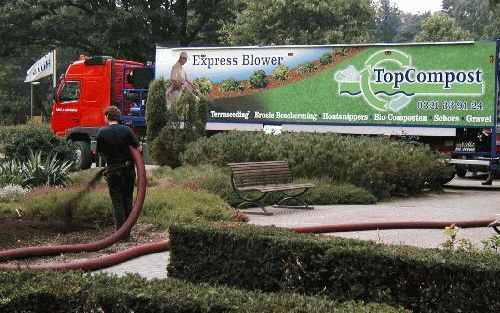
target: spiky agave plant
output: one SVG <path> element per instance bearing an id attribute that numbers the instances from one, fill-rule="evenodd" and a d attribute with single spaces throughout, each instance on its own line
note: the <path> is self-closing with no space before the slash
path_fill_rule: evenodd
<path id="1" fill-rule="evenodd" d="M 44 185 L 49 186 L 58 185 L 67 186 L 71 181 L 70 172 L 73 162 L 66 161 L 62 163 L 57 157 L 57 155 L 49 155 L 44 158 L 43 159 L 41 151 L 33 152 L 30 148 L 29 151 L 28 160 L 22 163 L 13 161 L 6 165 L 11 167 L 6 169 L 6 171 L 11 171 L 11 176 L 10 183 L 18 183 L 22 186 L 31 188 Z M 18 172 L 13 172 L 14 169 Z"/>

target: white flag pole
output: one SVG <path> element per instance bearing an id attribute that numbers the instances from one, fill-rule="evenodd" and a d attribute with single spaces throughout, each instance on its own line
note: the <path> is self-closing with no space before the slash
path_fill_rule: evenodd
<path id="1" fill-rule="evenodd" d="M 53 55 L 53 87 L 55 88 L 57 83 L 57 79 L 56 74 L 57 74 L 56 67 L 56 51 L 54 48 Z"/>

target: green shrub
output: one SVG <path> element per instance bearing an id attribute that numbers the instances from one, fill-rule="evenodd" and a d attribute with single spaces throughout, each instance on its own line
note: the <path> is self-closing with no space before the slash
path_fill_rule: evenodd
<path id="1" fill-rule="evenodd" d="M 2 150 L 4 157 L 8 160 L 27 161 L 29 157 L 29 150 L 36 150 L 41 152 L 43 159 L 49 155 L 56 156 L 58 160 L 71 162 L 76 160 L 75 150 L 71 142 L 54 134 L 48 126 L 43 124 L 27 124 L 23 125 L 0 127 L 0 139 Z"/>
<path id="2" fill-rule="evenodd" d="M 333 61 L 332 54 L 330 53 L 327 53 L 323 54 L 320 58 L 320 62 L 322 65 L 326 65 L 332 63 Z"/>
<path id="3" fill-rule="evenodd" d="M 320 297 L 309 297 L 288 293 L 271 294 L 254 291 L 249 292 L 226 287 L 215 287 L 204 284 L 194 284 L 173 279 L 156 280 L 148 281 L 136 275 L 130 275 L 123 277 L 109 276 L 104 274 L 90 275 L 79 272 L 42 272 L 38 273 L 21 271 L 0 273 L 0 311 L 5 312 L 139 312 L 143 313 L 172 312 L 303 312 L 329 312 L 333 313 L 352 312 L 404 312 L 404 310 L 386 305 L 373 303 L 365 304 L 352 301 L 341 303 L 330 301 Z"/>
<path id="4" fill-rule="evenodd" d="M 213 85 L 209 78 L 205 77 L 198 77 L 200 78 L 196 78 L 193 83 L 200 91 L 203 95 L 206 95 L 210 93 L 212 89 Z"/>
<path id="5" fill-rule="evenodd" d="M 173 223 L 183 222 L 232 220 L 232 210 L 227 203 L 217 196 L 204 191 L 195 191 L 178 187 L 160 188 L 149 188 L 147 194 L 140 217 L 138 221 L 151 223 L 157 226 L 167 227 Z M 36 189 L 24 197 L 20 202 L 23 214 L 41 220 L 57 222 L 62 222 L 68 204 L 83 188 L 46 188 L 44 189 Z M 96 223 L 109 224 L 113 223 L 110 197 L 106 188 L 100 188 L 84 194 L 81 200 L 75 203 L 74 207 L 70 208 L 75 219 L 83 223 L 90 224 Z"/>
<path id="6" fill-rule="evenodd" d="M 168 269 L 169 277 L 192 281 L 227 285 L 251 290 L 296 292 L 309 295 L 320 294 L 336 301 L 353 300 L 372 301 L 404 306 L 408 309 L 420 312 L 495 312 L 500 310 L 500 260 L 498 256 L 457 252 L 451 253 L 434 249 L 423 249 L 404 246 L 393 246 L 377 244 L 373 242 L 331 237 L 320 237 L 313 235 L 296 234 L 291 231 L 272 227 L 259 227 L 242 224 L 227 226 L 221 224 L 191 225 L 170 227 L 170 238 L 174 244 L 171 249 Z"/>
<path id="7" fill-rule="evenodd" d="M 205 134 L 207 103 L 202 99 L 197 99 L 189 92 L 183 92 L 178 101 L 173 104 L 166 113 L 165 124 L 151 144 L 151 155 L 159 165 L 167 165 L 172 167 L 176 167 L 180 165 L 179 155 L 185 150 L 187 144 L 197 139 Z"/>
<path id="8" fill-rule="evenodd" d="M 159 134 L 161 130 L 166 124 L 166 106 L 165 93 L 168 87 L 166 81 L 162 78 L 152 81 L 149 88 L 148 92 L 146 116 L 147 134 L 147 140 L 150 144 Z"/>
<path id="9" fill-rule="evenodd" d="M 317 66 L 312 62 L 305 62 L 301 64 L 300 64 L 297 69 L 297 73 L 302 74 L 307 74 L 313 72 L 317 70 Z"/>
<path id="10" fill-rule="evenodd" d="M 273 75 L 277 81 L 285 81 L 290 77 L 291 73 L 290 69 L 286 66 L 282 65 L 280 65 L 273 70 Z"/>
<path id="11" fill-rule="evenodd" d="M 237 196 L 232 187 L 230 173 L 228 167 L 222 168 L 209 165 L 201 165 L 194 167 L 189 165 L 180 167 L 174 170 L 166 168 L 159 168 L 151 172 L 152 179 L 155 181 L 168 177 L 179 183 L 194 182 L 202 189 L 219 196 L 232 206 L 234 207 L 242 202 Z M 335 204 L 368 204 L 376 202 L 376 198 L 369 192 L 363 189 L 350 184 L 337 183 L 324 178 L 318 179 L 295 179 L 297 183 L 311 182 L 317 186 L 311 189 L 299 198 L 310 204 L 320 205 Z M 262 200 L 263 204 L 268 205 L 275 204 L 278 200 L 279 194 L 270 194 Z"/>
<path id="12" fill-rule="evenodd" d="M 223 92 L 240 92 L 244 90 L 244 86 L 238 81 L 234 79 L 230 78 L 229 78 L 222 81 L 219 86 L 219 90 Z"/>
<path id="13" fill-rule="evenodd" d="M 268 84 L 268 79 L 263 70 L 258 70 L 253 73 L 253 75 L 249 78 L 249 82 L 251 87 L 256 89 L 259 88 L 265 88 Z"/>
<path id="14" fill-rule="evenodd" d="M 347 47 L 336 47 L 333 49 L 333 53 L 336 55 L 341 56 L 347 56 L 348 52 L 349 52 L 349 48 Z"/>
<path id="15" fill-rule="evenodd" d="M 314 178 L 324 177 L 332 181 L 343 183 L 349 183 L 368 190 L 379 198 L 384 198 L 393 193 L 411 194 L 419 191 L 426 187 L 427 183 L 439 181 L 449 176 L 452 169 L 444 164 L 443 157 L 425 145 L 416 146 L 405 142 L 390 141 L 380 137 L 354 136 L 346 136 L 335 134 L 301 133 L 286 133 L 276 136 L 272 136 L 261 133 L 243 132 L 228 132 L 217 134 L 209 138 L 201 138 L 188 146 L 182 157 L 183 163 L 194 165 L 206 163 L 224 167 L 231 162 L 241 162 L 279 160 L 284 160 L 288 162 L 295 177 Z"/>

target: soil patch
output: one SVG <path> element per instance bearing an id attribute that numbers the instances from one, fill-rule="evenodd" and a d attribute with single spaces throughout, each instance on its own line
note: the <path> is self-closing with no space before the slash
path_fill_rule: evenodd
<path id="1" fill-rule="evenodd" d="M 41 221 L 25 219 L 17 219 L 9 217 L 3 217 L 0 221 L 0 249 L 3 250 L 33 246 L 43 246 L 85 243 L 101 240 L 111 235 L 115 230 L 114 225 L 81 225 L 76 223 L 71 227 L 66 227 L 61 224 L 51 224 Z M 168 231 L 158 228 L 151 224 L 139 223 L 132 228 L 132 238 L 127 242 L 119 242 L 105 249 L 95 252 L 89 252 L 66 254 L 17 260 L 11 260 L 3 263 L 24 265 L 29 264 L 40 264 L 56 262 L 66 262 L 97 257 L 107 255 L 143 244 L 161 241 L 168 239 Z"/>

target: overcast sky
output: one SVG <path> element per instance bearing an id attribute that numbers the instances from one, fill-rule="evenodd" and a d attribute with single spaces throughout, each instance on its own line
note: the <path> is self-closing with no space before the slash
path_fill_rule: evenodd
<path id="1" fill-rule="evenodd" d="M 424 12 L 430 11 L 434 12 L 440 10 L 442 1 L 440 0 L 416 0 L 418 1 L 412 0 L 391 0 L 391 2 L 395 4 L 400 10 L 411 13 Z"/>

